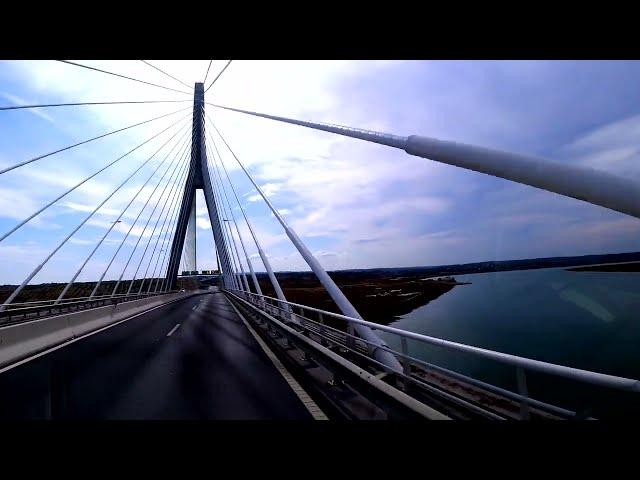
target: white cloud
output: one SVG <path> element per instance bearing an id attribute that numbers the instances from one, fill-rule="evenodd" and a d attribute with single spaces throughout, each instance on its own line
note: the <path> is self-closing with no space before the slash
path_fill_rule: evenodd
<path id="1" fill-rule="evenodd" d="M 29 102 L 15 95 L 5 92 L 0 92 L 0 96 L 1 95 L 13 103 L 17 106 L 22 106 L 31 104 L 35 104 L 37 102 Z M 33 108 L 26 110 L 29 112 L 51 123 L 55 123 L 54 119 L 40 108 Z"/>
<path id="2" fill-rule="evenodd" d="M 95 245 L 97 244 L 99 240 L 93 239 L 95 240 L 87 240 L 83 239 L 71 238 L 69 241 L 72 243 L 79 245 Z"/>
<path id="3" fill-rule="evenodd" d="M 269 183 L 259 186 L 263 192 L 267 197 L 271 197 L 277 193 L 282 187 L 282 184 L 278 183 Z M 256 202 L 262 200 L 262 195 L 256 193 L 248 197 L 248 202 Z"/>
<path id="4" fill-rule="evenodd" d="M 282 208 L 280 209 L 278 209 L 278 213 L 280 213 L 283 217 L 292 213 L 292 209 Z M 275 218 L 275 215 L 272 213 L 270 213 L 270 216 Z"/>
<path id="5" fill-rule="evenodd" d="M 18 220 L 23 220 L 27 217 L 35 212 L 39 207 L 37 200 L 24 189 L 17 189 L 0 187 L 0 217 L 10 218 Z"/>
<path id="6" fill-rule="evenodd" d="M 333 257 L 339 255 L 338 253 L 330 251 L 321 251 L 323 250 L 315 252 L 314 251 L 314 256 L 321 257 Z"/>
<path id="7" fill-rule="evenodd" d="M 635 177 L 640 177 L 640 145 L 637 140 L 640 136 L 640 114 L 620 120 L 614 121 L 584 133 L 561 149 L 577 158 L 578 163 L 601 170 L 624 175 L 631 175 Z"/>
<path id="8" fill-rule="evenodd" d="M 205 230 L 210 230 L 211 228 L 211 224 L 209 219 L 205 218 L 197 217 L 196 220 L 196 224 L 197 228 Z"/>
<path id="9" fill-rule="evenodd" d="M 206 109 L 245 166 L 289 223 L 311 246 L 327 268 L 404 265 L 433 262 L 477 251 L 474 246 L 487 244 L 496 232 L 517 232 L 529 227 L 544 231 L 590 209 L 543 192 L 544 201 L 529 190 L 502 188 L 517 193 L 530 202 L 518 202 L 514 195 L 501 197 L 482 190 L 486 177 L 414 157 L 395 149 L 217 109 L 207 105 Z M 296 118 L 331 122 L 398 133 L 422 133 L 473 142 L 494 142 L 494 146 L 522 139 L 515 134 L 524 131 L 535 138 L 538 131 L 525 121 L 533 108 L 497 104 L 483 80 L 450 75 L 460 68 L 414 62 L 346 62 L 234 61 L 205 99 L 210 102 Z M 0 189 L 0 217 L 20 220 L 70 187 L 179 118 L 177 114 L 73 149 L 6 174 Z M 105 100 L 104 91 L 114 100 L 177 99 L 189 97 L 53 61 L 2 62 L 4 76 L 25 88 L 9 101 L 26 103 Z M 55 127 L 25 145 L 4 136 L 2 165 L 9 165 L 90 137 L 190 105 L 178 104 L 94 106 L 55 110 Z M 640 116 L 631 116 L 580 134 L 560 152 L 585 165 L 632 175 L 638 175 Z M 50 227 L 62 223 L 68 232 L 168 138 L 168 134 L 143 147 L 75 191 L 31 223 Z M 206 123 L 248 211 L 261 244 L 271 254 L 275 269 L 307 268 L 259 196 L 242 175 L 237 163 Z M 108 229 L 155 165 L 155 160 L 92 217 L 86 226 Z M 180 89 L 185 87 L 138 61 L 80 61 L 85 64 Z M 493 69 L 507 81 L 530 89 L 548 65 L 526 63 L 498 64 Z M 203 77 L 207 61 L 160 61 L 153 63 L 191 84 Z M 126 212 L 104 244 L 115 245 L 128 230 L 152 189 L 149 184 Z M 567 228 L 566 235 L 606 235 L 592 216 L 582 227 Z M 198 230 L 210 229 L 206 208 L 201 201 L 197 207 Z M 239 225 L 251 258 L 257 254 L 247 227 Z M 127 244 L 141 234 L 151 207 L 143 213 Z M 448 82 L 430 90 L 431 74 L 440 71 Z M 622 236 L 633 235 L 626 227 L 603 223 Z M 161 209 L 157 209 L 144 235 L 148 238 Z M 414 77 L 419 66 L 428 65 L 429 75 Z M 455 228 L 446 221 L 458 218 L 472 210 Z M 225 64 L 223 60 L 214 62 L 209 78 Z M 399 97 L 407 87 L 416 89 L 401 102 Z M 213 261 L 212 249 L 198 249 L 210 255 L 202 261 Z M 190 112 L 185 111 L 187 133 Z"/>

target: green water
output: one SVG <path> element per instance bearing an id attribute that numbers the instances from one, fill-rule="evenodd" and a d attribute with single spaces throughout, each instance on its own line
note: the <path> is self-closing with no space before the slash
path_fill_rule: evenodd
<path id="1" fill-rule="evenodd" d="M 455 280 L 472 283 L 458 286 L 437 299 L 409 313 L 391 326 L 462 343 L 558 364 L 640 380 L 640 273 L 574 272 L 559 268 L 549 269 L 458 275 Z M 599 418 L 620 417 L 640 418 L 640 393 L 622 393 L 608 389 L 589 387 L 574 381 L 555 379 L 544 374 L 526 373 L 529 392 L 532 397 L 580 411 L 591 410 L 591 414 Z M 469 355 L 409 341 L 409 353 L 430 362 L 514 390 L 516 386 L 515 369 Z M 397 346 L 399 342 L 393 336 L 385 334 L 384 338 L 390 345 Z"/>

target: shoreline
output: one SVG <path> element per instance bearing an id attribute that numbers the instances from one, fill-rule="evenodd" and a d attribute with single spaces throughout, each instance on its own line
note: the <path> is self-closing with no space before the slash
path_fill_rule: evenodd
<path id="1" fill-rule="evenodd" d="M 452 279 L 426 279 L 421 277 L 394 277 L 388 278 L 378 278 L 362 277 L 358 279 L 346 279 L 334 278 L 334 280 L 363 318 L 369 321 L 386 325 L 392 323 L 402 316 L 432 301 L 461 284 Z M 278 279 L 286 297 L 289 301 L 337 313 L 342 313 L 318 281 L 312 278 L 297 279 L 289 278 Z M 272 286 L 267 279 L 259 279 L 260 285 L 265 295 L 275 296 Z M 336 321 L 336 326 L 344 323 Z"/>
<path id="2" fill-rule="evenodd" d="M 568 271 L 579 272 L 608 272 L 629 273 L 640 272 L 640 262 L 633 261 L 631 262 L 625 262 L 605 264 L 598 264 L 579 266 L 565 269 Z"/>

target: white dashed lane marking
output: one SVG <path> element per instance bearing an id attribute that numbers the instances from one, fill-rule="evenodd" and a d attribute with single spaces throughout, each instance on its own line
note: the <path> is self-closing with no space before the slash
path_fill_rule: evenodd
<path id="1" fill-rule="evenodd" d="M 180 324 L 180 323 L 179 323 L 175 325 L 172 329 L 167 335 L 168 338 L 170 336 L 179 328 Z"/>

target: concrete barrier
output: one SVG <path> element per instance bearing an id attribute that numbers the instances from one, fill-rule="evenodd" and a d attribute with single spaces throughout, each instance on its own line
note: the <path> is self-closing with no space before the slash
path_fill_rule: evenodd
<path id="1" fill-rule="evenodd" d="M 113 305 L 109 305 L 88 310 L 70 313 L 38 320 L 29 321 L 0 328 L 0 368 L 16 362 L 25 358 L 129 317 L 166 303 L 198 294 L 203 292 L 182 292 L 156 296 Z"/>

